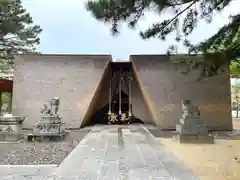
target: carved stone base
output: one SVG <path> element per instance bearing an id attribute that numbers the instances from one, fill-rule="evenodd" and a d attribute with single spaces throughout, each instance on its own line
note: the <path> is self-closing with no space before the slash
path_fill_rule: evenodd
<path id="1" fill-rule="evenodd" d="M 21 135 L 12 133 L 0 133 L 0 142 L 17 142 L 22 139 Z"/>
<path id="2" fill-rule="evenodd" d="M 10 133 L 6 133 L 5 136 L 5 141 L 11 142 L 15 142 L 21 140 L 21 135 L 19 134 Z"/>
<path id="3" fill-rule="evenodd" d="M 61 118 L 58 116 L 43 116 L 40 121 L 42 123 L 46 124 L 61 123 Z"/>
<path id="4" fill-rule="evenodd" d="M 22 122 L 24 121 L 25 117 L 15 116 L 1 116 L 0 119 L 0 141 L 13 142 L 17 142 L 22 139 Z"/>
<path id="5" fill-rule="evenodd" d="M 173 136 L 173 140 L 181 143 L 185 143 L 200 144 L 214 144 L 214 138 L 213 136 L 205 135 L 187 135 L 177 134 Z"/>
<path id="6" fill-rule="evenodd" d="M 180 124 L 178 125 L 176 125 L 176 132 L 180 134 L 189 135 L 198 135 L 196 134 L 208 135 L 208 130 L 205 124 L 204 125 L 204 121 L 201 120 L 200 117 L 188 116 L 185 117 L 180 119 Z"/>
<path id="7" fill-rule="evenodd" d="M 44 134 L 40 133 L 28 134 L 27 138 L 29 142 L 30 141 L 37 140 L 37 141 L 50 140 L 56 140 L 56 138 L 60 140 L 63 140 L 65 137 L 67 133 L 68 132 L 64 131 L 63 132 L 56 134 Z"/>
<path id="8" fill-rule="evenodd" d="M 181 125 L 176 125 L 176 132 L 180 133 L 178 134 L 189 135 L 193 135 L 197 134 L 206 135 L 208 134 L 208 130 L 207 130 L 206 126 L 202 125 L 187 125 L 183 124 Z"/>
<path id="9" fill-rule="evenodd" d="M 5 141 L 5 133 L 4 132 L 0 132 L 0 141 Z"/>
<path id="10" fill-rule="evenodd" d="M 37 127 L 34 130 L 34 134 L 48 134 L 46 135 L 51 134 L 61 134 L 65 129 L 63 125 L 64 125 L 64 123 L 60 123 L 48 124 L 44 124 L 41 122 L 42 123 L 38 123 Z"/>

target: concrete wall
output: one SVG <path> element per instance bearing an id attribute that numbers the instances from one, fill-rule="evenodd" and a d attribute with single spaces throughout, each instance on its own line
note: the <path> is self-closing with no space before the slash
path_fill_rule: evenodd
<path id="1" fill-rule="evenodd" d="M 60 114 L 63 118 L 63 122 L 67 122 L 65 126 L 73 128 L 79 127 L 89 107 L 91 101 L 100 81 L 106 67 L 111 59 L 111 56 L 105 55 L 23 55 L 25 56 L 18 57 L 15 62 L 16 65 L 13 92 L 13 115 L 28 116 L 24 123 L 24 128 L 32 128 L 40 118 L 40 109 L 43 108 L 43 104 L 55 96 L 60 97 Z"/>
<path id="2" fill-rule="evenodd" d="M 83 121 L 82 126 L 84 126 L 92 123 L 92 119 L 91 118 L 95 112 L 104 106 L 109 103 L 109 84 L 111 76 L 110 77 L 110 72 L 111 70 L 109 66 L 108 66 L 105 71 L 100 82 L 92 100 L 90 106 L 87 111 Z"/>
<path id="3" fill-rule="evenodd" d="M 155 124 L 154 123 L 153 118 L 152 118 L 147 105 L 144 98 L 139 85 L 135 76 L 133 76 L 132 87 L 132 112 L 135 117 L 141 120 L 145 123 Z"/>
<path id="4" fill-rule="evenodd" d="M 46 102 L 55 96 L 59 96 L 61 101 L 60 114 L 68 127 L 74 128 L 80 126 L 84 118 L 86 123 L 90 116 L 98 109 L 97 107 L 106 105 L 108 96 L 108 81 L 110 77 L 105 70 L 112 56 L 96 55 L 26 55 L 17 58 L 13 92 L 13 115 L 28 116 L 23 126 L 30 128 L 41 118 L 40 110 Z M 181 104 L 182 99 L 189 99 L 200 106 L 201 115 L 210 129 L 217 130 L 232 130 L 230 84 L 229 73 L 224 73 L 209 79 L 202 82 L 195 82 L 198 75 L 197 71 L 193 72 L 189 75 L 185 76 L 178 71 L 181 67 L 171 63 L 168 56 L 160 55 L 142 55 L 140 56 L 131 56 L 131 58 L 136 76 L 132 85 L 132 93 L 133 115 L 147 123 L 153 123 L 165 129 L 174 129 L 182 113 Z M 98 86 L 102 78 L 102 84 Z M 106 76 L 103 78 L 104 71 Z"/>
<path id="5" fill-rule="evenodd" d="M 209 79 L 202 82 L 197 82 L 196 80 L 200 72 L 195 71 L 187 75 L 182 75 L 179 71 L 182 67 L 179 65 L 172 64 L 169 57 L 164 55 L 137 55 L 135 56 L 131 56 L 131 60 L 138 79 L 143 92 L 144 97 L 150 110 L 154 122 L 160 127 L 164 129 L 174 129 L 176 124 L 179 123 L 179 119 L 182 113 L 181 104 L 182 99 L 189 99 L 200 106 L 202 120 L 203 119 L 211 130 L 232 130 L 231 106 L 230 83 L 229 73 L 227 72 Z"/>

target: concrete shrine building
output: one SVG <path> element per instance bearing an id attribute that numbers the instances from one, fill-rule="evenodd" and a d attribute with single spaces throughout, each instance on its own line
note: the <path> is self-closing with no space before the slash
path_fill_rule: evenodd
<path id="1" fill-rule="evenodd" d="M 149 123 L 158 126 L 163 129 L 175 129 L 175 125 L 178 123 L 182 113 L 181 100 L 188 99 L 200 106 L 201 116 L 210 130 L 232 130 L 230 79 L 228 71 L 200 82 L 196 81 L 199 74 L 198 70 L 193 71 L 187 75 L 180 73 L 179 69 L 184 68 L 179 64 L 173 63 L 170 56 L 164 55 L 131 55 L 128 62 L 113 62 L 110 55 L 79 55 L 35 54 L 29 54 L 17 57 L 15 61 L 12 108 L 13 115 L 26 116 L 23 126 L 25 128 L 32 128 L 41 118 L 40 110 L 46 102 L 56 96 L 60 98 L 60 108 L 59 113 L 68 128 L 77 128 L 98 123 L 105 123 L 104 118 L 107 114 L 110 108 L 112 112 L 125 111 L 130 111 L 134 118 L 144 123 Z"/>

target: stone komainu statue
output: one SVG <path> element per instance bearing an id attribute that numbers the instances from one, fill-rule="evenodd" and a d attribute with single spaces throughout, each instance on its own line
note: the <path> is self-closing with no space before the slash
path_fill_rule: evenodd
<path id="1" fill-rule="evenodd" d="M 46 104 L 44 104 L 44 108 L 42 109 L 41 110 L 42 116 L 47 116 L 51 115 L 51 108 Z"/>
<path id="2" fill-rule="evenodd" d="M 45 104 L 44 103 L 44 108 L 42 109 L 41 110 L 42 115 L 45 116 L 49 116 L 58 115 L 58 113 L 60 102 L 59 98 L 53 98 L 49 103 L 49 105 Z"/>
<path id="3" fill-rule="evenodd" d="M 190 100 L 184 100 L 182 101 L 183 117 L 190 116 L 200 116 L 200 110 L 198 106 L 194 104 L 192 104 Z"/>

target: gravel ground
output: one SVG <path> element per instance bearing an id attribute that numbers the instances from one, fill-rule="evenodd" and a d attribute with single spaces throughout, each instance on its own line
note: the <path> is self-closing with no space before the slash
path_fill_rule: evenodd
<path id="1" fill-rule="evenodd" d="M 60 164 L 66 157 L 77 145 L 84 137 L 88 132 L 91 128 L 82 128 L 84 129 L 72 130 L 68 133 L 63 141 L 54 141 L 32 142 L 27 142 L 25 137 L 25 140 L 19 143 L 0 144 L 0 165 L 4 165 L 8 164 L 13 165 L 19 165 L 42 164 Z M 29 131 L 24 131 L 24 134 L 28 134 Z"/>

